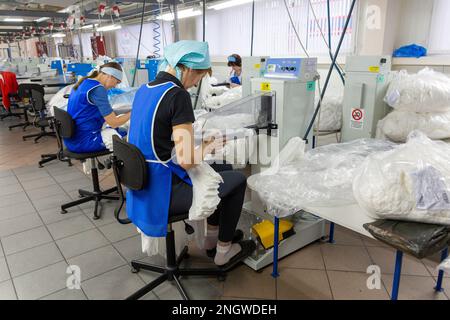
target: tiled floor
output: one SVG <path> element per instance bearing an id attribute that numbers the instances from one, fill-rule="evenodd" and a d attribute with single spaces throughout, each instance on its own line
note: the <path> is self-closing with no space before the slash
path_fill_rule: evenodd
<path id="1" fill-rule="evenodd" d="M 59 213 L 59 204 L 78 198 L 77 189 L 90 187 L 90 179 L 81 172 L 79 164 L 69 168 L 65 163 L 54 162 L 39 170 L 36 164 L 42 153 L 55 151 L 55 141 L 50 137 L 35 145 L 32 141 L 22 142 L 20 129 L 8 130 L 6 126 L 14 121 L 6 120 L 0 124 L 0 299 L 122 299 L 155 278 L 153 274 L 143 271 L 137 274 L 131 274 L 129 264 L 132 259 L 156 260 L 144 257 L 140 250 L 140 238 L 132 225 L 123 226 L 115 222 L 113 215 L 114 203 L 106 203 L 102 205 L 103 218 L 96 221 L 92 219 L 92 204 L 85 204 L 70 210 L 65 216 Z M 220 282 L 213 278 L 193 278 L 181 279 L 185 287 L 193 299 L 353 299 L 389 299 L 393 273 L 394 251 L 378 242 L 361 236 L 337 226 L 335 244 L 316 242 L 280 261 L 280 277 L 276 279 L 271 278 L 271 267 L 256 273 L 246 266 L 241 266 L 229 273 L 226 282 Z M 422 261 L 405 256 L 400 294 L 400 299 L 449 299 L 445 292 L 437 294 L 433 291 L 438 256 Z M 180 299 L 178 292 L 171 284 L 165 284 L 147 295 L 144 299 Z M 80 290 L 68 290 L 67 285 L 70 274 L 66 272 L 69 265 L 80 267 L 82 283 Z M 367 283 L 370 274 L 366 273 L 367 267 L 375 264 L 381 267 L 380 289 L 368 290 Z M 191 246 L 189 264 L 204 264 L 212 262 L 196 248 Z M 101 178 L 104 185 L 112 185 L 113 181 L 110 172 L 102 172 Z M 450 279 L 445 279 L 444 286 L 450 291 Z"/>

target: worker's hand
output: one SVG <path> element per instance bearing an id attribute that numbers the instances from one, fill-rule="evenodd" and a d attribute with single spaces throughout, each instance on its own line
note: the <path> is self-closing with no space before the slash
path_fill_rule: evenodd
<path id="1" fill-rule="evenodd" d="M 226 141 L 225 137 L 221 134 L 217 134 L 213 135 L 209 135 L 203 139 L 202 150 L 204 156 L 208 154 L 216 154 L 222 152 L 223 148 L 226 143 Z"/>

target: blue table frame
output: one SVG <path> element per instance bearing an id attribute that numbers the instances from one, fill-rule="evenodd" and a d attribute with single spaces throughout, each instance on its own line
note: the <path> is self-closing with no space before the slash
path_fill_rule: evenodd
<path id="1" fill-rule="evenodd" d="M 400 285 L 402 265 L 403 259 L 403 251 L 397 249 L 396 256 L 395 269 L 394 273 L 393 284 L 391 295 L 391 300 L 398 300 L 399 289 Z M 274 220 L 274 237 L 273 260 L 273 270 L 271 275 L 275 278 L 279 277 L 278 266 L 278 257 L 279 235 L 279 218 L 275 217 Z M 438 278 L 436 284 L 434 288 L 436 292 L 443 292 L 442 284 L 444 276 L 444 271 L 440 270 L 438 274 Z M 330 224 L 329 237 L 329 243 L 335 243 L 334 238 L 334 231 L 335 225 L 332 221 Z M 441 256 L 441 262 L 445 260 L 448 256 L 448 247 L 442 251 Z"/>

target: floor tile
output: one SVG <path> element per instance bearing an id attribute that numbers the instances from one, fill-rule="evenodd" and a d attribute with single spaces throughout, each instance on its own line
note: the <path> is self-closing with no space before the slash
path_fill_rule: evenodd
<path id="1" fill-rule="evenodd" d="M 68 195 L 64 194 L 57 194 L 44 198 L 37 199 L 32 201 L 35 208 L 39 211 L 56 207 L 67 203 L 72 201 L 72 200 Z"/>
<path id="2" fill-rule="evenodd" d="M 5 186 L 13 184 L 15 184 L 19 183 L 19 182 L 16 177 L 17 176 L 8 176 L 0 178 L 0 185 Z"/>
<path id="3" fill-rule="evenodd" d="M 65 194 L 65 192 L 60 186 L 55 184 L 56 185 L 52 185 L 41 188 L 29 190 L 26 192 L 32 201 L 34 201 L 59 194 Z"/>
<path id="4" fill-rule="evenodd" d="M 20 182 L 24 182 L 38 179 L 50 177 L 47 171 L 43 170 L 36 170 L 38 171 L 26 173 L 17 175 L 17 177 Z"/>
<path id="5" fill-rule="evenodd" d="M 4 207 L 0 208 L 0 221 L 14 218 L 33 213 L 37 212 L 36 211 L 32 204 L 29 202 L 23 202 L 25 203 L 21 203 L 6 207 Z"/>
<path id="6" fill-rule="evenodd" d="M 136 227 L 134 224 L 130 224 L 124 225 L 117 223 L 119 222 L 115 222 L 101 227 L 99 227 L 99 229 L 105 236 L 107 238 L 112 242 L 116 242 L 136 235 L 138 234 Z"/>
<path id="7" fill-rule="evenodd" d="M 85 215 L 80 215 L 73 217 L 57 222 L 47 225 L 49 231 L 52 235 L 55 240 L 61 239 L 84 231 L 95 228 L 95 227 Z"/>
<path id="8" fill-rule="evenodd" d="M 69 219 L 83 214 L 83 212 L 77 207 L 72 208 L 68 209 L 66 214 L 61 214 L 61 207 L 55 207 L 50 209 L 40 210 L 38 213 L 41 217 L 44 222 L 44 223 L 49 224 L 67 219 Z"/>
<path id="9" fill-rule="evenodd" d="M 285 300 L 290 299 L 296 300 L 315 299 L 326 300 L 333 299 L 328 281 L 326 272 L 321 270 L 313 270 L 297 269 L 283 268 L 280 272 L 280 276 L 277 280 L 277 298 Z"/>
<path id="10" fill-rule="evenodd" d="M 374 262 L 374 264 L 379 266 L 382 274 L 393 274 L 395 266 L 395 250 L 391 248 L 377 247 L 368 247 L 369 254 Z M 408 275 L 431 276 L 424 264 L 418 259 L 406 254 L 403 254 L 402 274 Z"/>
<path id="11" fill-rule="evenodd" d="M 1 178 L 14 175 L 14 172 L 11 170 L 3 170 L 1 171 L 0 172 L 0 176 Z"/>
<path id="12" fill-rule="evenodd" d="M 44 297 L 39 300 L 87 300 L 86 296 L 81 289 L 64 289 L 62 290 Z"/>
<path id="13" fill-rule="evenodd" d="M 22 185 L 17 183 L 18 184 L 12 184 L 4 186 L 0 186 L 0 196 L 4 196 L 13 194 L 17 193 L 21 193 L 25 191 L 24 190 L 22 187 Z"/>
<path id="14" fill-rule="evenodd" d="M 375 239 L 370 238 L 365 236 L 361 236 L 362 239 L 365 246 L 368 247 L 388 247 L 387 245 L 382 242 Z"/>
<path id="15" fill-rule="evenodd" d="M 119 207 L 120 204 L 119 201 L 101 201 L 99 208 L 100 219 L 96 220 L 93 219 L 93 202 L 91 207 L 83 209 L 83 211 L 95 225 L 99 227 L 115 222 L 117 223 L 117 221 L 114 214 L 114 210 Z M 121 218 L 126 218 L 126 214 L 125 209 L 122 209 L 121 214 Z"/>
<path id="16" fill-rule="evenodd" d="M 56 182 L 53 178 L 49 177 L 45 177 L 43 178 L 38 179 L 22 182 L 22 184 L 23 188 L 27 191 L 34 189 L 41 188 L 52 185 L 56 184 Z"/>
<path id="17" fill-rule="evenodd" d="M 1 282 L 0 285 L 0 300 L 17 300 L 17 298 L 14 289 L 13 284 L 11 280 L 6 280 L 8 281 Z"/>
<path id="18" fill-rule="evenodd" d="M 34 247 L 47 243 L 52 242 L 53 240 L 50 235 L 46 228 L 44 226 L 26 231 L 2 238 L 2 242 L 4 250 L 6 255 L 9 255 L 21 251 Z"/>
<path id="19" fill-rule="evenodd" d="M 5 237 L 17 233 L 35 228 L 43 225 L 42 221 L 37 213 L 33 213 L 25 215 L 19 217 L 6 220 L 0 220 L 0 237 Z"/>
<path id="20" fill-rule="evenodd" d="M 5 257 L 1 257 L 3 258 L 0 258 L 0 282 L 6 281 L 7 280 L 11 278 L 10 275 Z"/>
<path id="21" fill-rule="evenodd" d="M 18 298 L 22 300 L 38 299 L 65 288 L 67 280 L 70 275 L 66 273 L 67 269 L 67 262 L 60 262 L 55 264 L 38 270 L 13 279 L 14 284 L 17 291 Z"/>
<path id="22" fill-rule="evenodd" d="M 405 275 L 401 277 L 399 291 L 399 300 L 447 300 L 446 294 L 442 293 L 438 293 L 434 291 L 435 282 L 433 278 L 431 277 L 413 276 Z M 390 295 L 392 289 L 393 275 L 383 275 L 382 278 L 384 284 Z"/>
<path id="23" fill-rule="evenodd" d="M 338 226 L 336 226 L 335 229 L 334 240 L 336 245 L 341 245 L 360 246 L 364 246 L 361 236 L 357 233 L 348 229 Z"/>
<path id="24" fill-rule="evenodd" d="M 140 259 L 145 257 L 147 255 L 144 253 L 142 253 L 141 246 L 141 237 L 142 236 L 138 235 L 115 243 L 113 245 L 126 260 L 129 261 L 136 259 Z"/>
<path id="25" fill-rule="evenodd" d="M 12 277 L 16 277 L 29 272 L 54 264 L 63 260 L 64 259 L 56 245 L 52 242 L 47 244 L 29 249 L 18 253 L 7 256 L 7 259 Z"/>
<path id="26" fill-rule="evenodd" d="M 271 268 L 266 268 L 260 273 L 258 273 L 246 266 L 241 266 L 228 273 L 224 286 L 223 296 L 251 298 L 275 299 L 275 289 L 276 285 L 275 280 L 271 275 Z"/>
<path id="27" fill-rule="evenodd" d="M 146 284 L 135 274 L 131 273 L 129 266 L 124 266 L 108 272 L 84 282 L 82 282 L 82 287 L 88 298 L 98 300 L 114 300 L 123 299 L 141 288 Z"/>
<path id="28" fill-rule="evenodd" d="M 365 273 L 335 271 L 334 271 L 327 271 L 334 299 L 339 300 L 388 300 L 389 296 L 380 278 L 380 288 L 369 289 L 367 285 L 367 281 L 370 275 Z"/>
<path id="29" fill-rule="evenodd" d="M 67 182 L 76 180 L 83 179 L 87 177 L 84 173 L 77 171 L 72 171 L 74 172 L 65 173 L 58 175 L 53 175 L 53 178 L 60 184 Z"/>
<path id="30" fill-rule="evenodd" d="M 16 175 L 21 175 L 35 172 L 39 170 L 36 165 L 31 165 L 33 166 L 24 166 L 13 169 L 13 170 Z"/>
<path id="31" fill-rule="evenodd" d="M 366 272 L 368 266 L 372 264 L 371 260 L 365 248 L 366 247 L 352 246 L 343 246 L 331 244 L 324 244 L 321 248 L 327 270 L 346 271 L 353 271 Z"/>
<path id="32" fill-rule="evenodd" d="M 83 282 L 91 278 L 121 266 L 127 264 L 127 263 L 118 253 L 111 245 L 109 246 L 103 247 L 83 254 L 70 259 L 68 261 L 70 265 L 76 265 L 80 267 L 81 271 L 81 278 Z"/>
<path id="33" fill-rule="evenodd" d="M 92 229 L 69 237 L 58 240 L 56 242 L 63 254 L 67 259 L 98 248 L 109 244 L 108 240 L 96 229 Z"/>
<path id="34" fill-rule="evenodd" d="M 283 268 L 287 267 L 292 268 L 309 269 L 324 270 L 325 268 L 320 247 L 320 244 L 312 244 L 299 250 L 284 258 L 279 262 L 279 267 Z"/>
<path id="35" fill-rule="evenodd" d="M 1 197 L 1 199 L 0 208 L 7 207 L 18 204 L 26 202 L 29 202 L 29 199 L 26 193 L 22 192 L 20 193 L 16 193 L 4 196 Z"/>
<path id="36" fill-rule="evenodd" d="M 87 178 L 83 178 L 62 183 L 59 185 L 67 192 L 74 191 L 80 189 L 92 190 L 92 182 L 89 178 L 85 177 Z"/>

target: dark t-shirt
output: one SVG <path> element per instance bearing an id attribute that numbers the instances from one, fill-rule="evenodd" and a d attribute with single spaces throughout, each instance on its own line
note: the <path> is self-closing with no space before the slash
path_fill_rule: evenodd
<path id="1" fill-rule="evenodd" d="M 174 147 L 174 143 L 172 137 L 172 127 L 178 125 L 188 123 L 193 123 L 195 120 L 190 94 L 186 91 L 181 83 L 177 78 L 170 74 L 165 72 L 160 72 L 154 81 L 149 84 L 152 85 L 156 85 L 171 81 L 177 85 L 178 87 L 171 89 L 163 98 L 156 114 L 153 135 L 155 146 L 155 150 L 159 158 L 164 161 L 170 158 Z"/>

